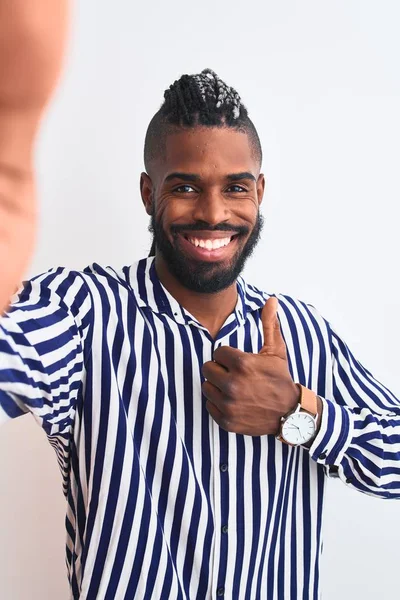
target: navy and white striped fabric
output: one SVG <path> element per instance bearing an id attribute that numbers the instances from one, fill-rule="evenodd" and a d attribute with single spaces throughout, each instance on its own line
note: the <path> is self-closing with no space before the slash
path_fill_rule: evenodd
<path id="1" fill-rule="evenodd" d="M 63 477 L 66 500 L 67 563 L 72 599 L 104 600 L 163 599 L 218 599 L 314 600 L 320 597 L 319 582 L 323 504 L 327 476 L 335 476 L 354 489 L 382 498 L 400 498 L 400 401 L 359 364 L 345 344 L 312 306 L 280 294 L 279 318 L 287 346 L 292 378 L 320 394 L 324 408 L 320 432 L 310 448 L 285 446 L 270 435 L 255 437 L 233 434 L 222 430 L 207 413 L 201 391 L 201 367 L 221 344 L 257 353 L 263 343 L 260 311 L 269 296 L 238 279 L 238 304 L 215 339 L 160 285 L 152 257 L 118 271 L 94 265 L 80 273 L 57 268 L 27 282 L 0 323 L 0 422 L 31 411 L 55 450 Z"/>

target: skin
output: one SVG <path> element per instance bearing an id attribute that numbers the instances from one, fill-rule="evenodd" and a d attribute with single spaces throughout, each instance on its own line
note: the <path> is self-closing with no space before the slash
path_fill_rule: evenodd
<path id="1" fill-rule="evenodd" d="M 23 0 L 0 0 L 0 315 L 7 306 L 13 293 L 19 286 L 32 254 L 36 229 L 36 205 L 33 166 L 34 143 L 42 116 L 51 96 L 60 72 L 66 36 L 68 5 L 67 0 L 37 0 L 30 2 Z"/>
<path id="2" fill-rule="evenodd" d="M 196 128 L 190 130 L 184 129 L 167 137 L 165 154 L 152 164 L 151 172 L 141 174 L 141 194 L 146 211 L 150 216 L 155 210 L 155 217 L 161 224 L 171 244 L 180 244 L 181 250 L 185 251 L 184 241 L 173 236 L 170 229 L 172 225 L 203 224 L 205 229 L 195 234 L 207 239 L 216 234 L 209 230 L 220 224 L 249 227 L 249 233 L 236 242 L 242 249 L 255 224 L 258 210 L 264 196 L 265 180 L 246 134 L 227 128 Z M 291 378 L 285 345 L 277 316 L 278 303 L 276 298 L 270 298 L 262 311 L 264 345 L 259 354 L 245 353 L 237 349 L 223 346 L 214 353 L 213 360 L 203 364 L 204 383 L 202 389 L 206 399 L 206 408 L 217 423 L 225 430 L 248 435 L 278 434 L 281 417 L 295 408 L 299 400 L 299 390 Z M 211 336 L 215 338 L 226 319 L 235 307 L 237 299 L 236 284 L 214 294 L 199 293 L 187 289 L 170 271 L 162 255 L 156 250 L 155 264 L 160 281 L 175 298 L 208 329 Z M 229 175 L 248 172 L 251 176 L 232 182 Z M 236 247 L 224 257 L 224 264 L 228 265 Z M 180 177 L 169 180 L 171 173 L 181 173 Z M 322 406 L 318 398 L 318 411 L 321 416 Z M 188 250 L 188 260 L 194 261 Z M 188 180 L 188 174 L 196 176 Z M 249 380 L 252 384 L 249 394 Z"/>

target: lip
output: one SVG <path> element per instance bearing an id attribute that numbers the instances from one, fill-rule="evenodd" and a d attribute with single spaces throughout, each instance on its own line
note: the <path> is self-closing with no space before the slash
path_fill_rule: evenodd
<path id="1" fill-rule="evenodd" d="M 194 246 L 190 241 L 186 239 L 185 235 L 179 234 L 180 242 L 185 252 L 193 258 L 197 260 L 208 262 L 215 262 L 223 260 L 231 255 L 236 247 L 238 236 L 234 237 L 228 245 L 214 250 L 207 250 L 209 249 Z M 222 239 L 228 237 L 227 232 L 222 232 L 225 235 L 215 235 L 216 233 L 220 234 L 221 232 L 214 232 L 214 236 L 206 238 L 205 236 L 198 236 L 197 231 L 195 236 L 199 239 Z"/>

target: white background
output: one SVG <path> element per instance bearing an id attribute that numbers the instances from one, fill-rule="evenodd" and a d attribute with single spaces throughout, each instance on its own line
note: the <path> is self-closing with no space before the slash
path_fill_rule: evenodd
<path id="1" fill-rule="evenodd" d="M 58 265 L 81 268 L 94 261 L 119 267 L 145 256 L 149 249 L 148 219 L 142 207 L 139 190 L 144 135 L 149 120 L 162 102 L 164 89 L 184 73 L 197 73 L 208 66 L 239 91 L 258 129 L 264 149 L 267 189 L 263 210 L 267 222 L 261 244 L 246 268 L 247 279 L 269 292 L 283 292 L 313 303 L 335 326 L 364 365 L 399 395 L 399 249 L 400 69 L 399 2 L 386 0 L 221 1 L 138 3 L 127 0 L 81 0 L 76 4 L 67 68 L 39 139 L 37 160 L 41 210 L 41 226 L 35 257 L 28 276 Z M 33 419 L 27 415 L 3 427 L 0 437 L 0 575 L 2 600 L 67 600 L 68 590 L 64 560 L 64 501 L 55 454 Z M 324 600 L 372 600 L 398 597 L 400 505 L 351 491 L 339 482 L 331 482 L 328 490 L 322 579 Z"/>

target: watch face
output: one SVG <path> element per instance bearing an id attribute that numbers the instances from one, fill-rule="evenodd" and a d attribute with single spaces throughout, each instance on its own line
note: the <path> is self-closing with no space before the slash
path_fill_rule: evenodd
<path id="1" fill-rule="evenodd" d="M 306 443 L 314 436 L 316 429 L 315 419 L 309 414 L 305 412 L 298 412 L 288 416 L 282 427 L 282 435 L 287 442 L 298 445 Z"/>

